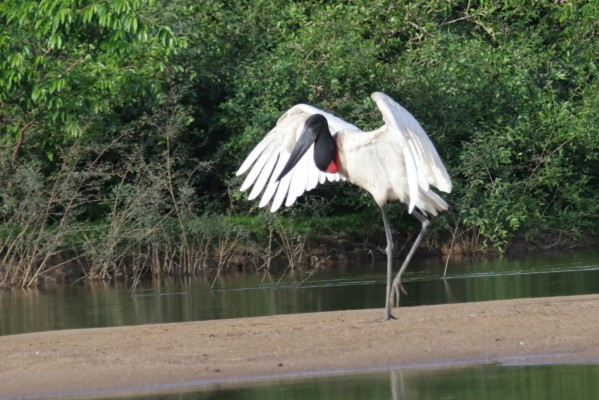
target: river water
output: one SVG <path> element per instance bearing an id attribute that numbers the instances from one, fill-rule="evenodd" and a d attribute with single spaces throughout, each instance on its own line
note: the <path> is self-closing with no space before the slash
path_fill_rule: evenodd
<path id="1" fill-rule="evenodd" d="M 593 400 L 599 399 L 599 365 L 530 365 L 522 366 L 488 365 L 475 367 L 420 370 L 393 370 L 389 371 L 305 379 L 281 380 L 237 387 L 233 385 L 215 388 L 133 397 L 129 398 L 139 400 L 182 400 L 201 399 L 272 400 L 276 399 L 295 400 L 332 399 L 357 400 L 409 400 L 446 399 L 469 400 L 562 400 L 566 399 Z"/>
<path id="2" fill-rule="evenodd" d="M 384 307 L 386 268 L 384 263 L 366 263 L 358 265 L 338 265 L 313 271 L 273 272 L 269 274 L 257 273 L 229 273 L 217 279 L 171 279 L 143 282 L 134 291 L 125 283 L 102 283 L 78 286 L 48 285 L 42 289 L 0 291 L 0 335 L 16 334 L 35 331 L 189 321 L 295 313 Z M 502 299 L 599 293 L 599 251 L 560 254 L 538 254 L 528 257 L 453 261 L 448 265 L 446 278 L 442 279 L 445 265 L 441 259 L 416 259 L 404 275 L 404 286 L 408 293 L 402 297 L 402 306 L 480 301 Z"/>
<path id="3" fill-rule="evenodd" d="M 75 286 L 49 285 L 36 289 L 0 291 L 0 335 L 6 335 L 49 330 L 219 319 L 306 312 L 368 308 L 383 308 L 385 291 L 385 264 L 378 262 L 363 262 L 357 265 L 337 265 L 313 271 L 297 270 L 290 273 L 228 273 L 216 279 L 171 279 L 143 282 L 134 291 L 125 283 L 110 283 Z M 333 396 L 348 399 L 368 398 L 373 399 L 425 399 L 524 398 L 528 399 L 599 398 L 599 365 L 506 365 L 420 370 L 378 371 L 366 374 L 287 380 L 258 384 L 212 388 L 205 387 L 189 392 L 190 388 L 171 388 L 169 393 L 131 398 L 140 399 L 176 398 L 297 399 L 328 399 Z M 511 258 L 454 260 L 448 264 L 447 275 L 443 277 L 445 263 L 438 259 L 415 259 L 404 276 L 404 286 L 409 294 L 402 297 L 402 306 L 517 298 L 599 293 L 599 250 L 580 252 L 535 254 L 525 257 Z"/>

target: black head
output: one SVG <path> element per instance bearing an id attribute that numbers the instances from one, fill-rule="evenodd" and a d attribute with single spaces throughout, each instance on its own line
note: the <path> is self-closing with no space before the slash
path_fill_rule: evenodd
<path id="1" fill-rule="evenodd" d="M 322 167 L 326 161 L 327 166 L 329 161 L 323 160 L 328 157 L 330 152 L 328 142 L 333 145 L 332 137 L 329 130 L 327 119 L 322 114 L 314 114 L 306 119 L 303 130 L 291 153 L 288 161 L 277 179 L 277 182 L 284 177 L 295 166 L 310 147 L 316 142 L 315 153 L 315 161 L 318 168 L 322 170 L 326 169 L 326 165 Z M 327 148 L 326 157 L 320 156 L 316 155 L 323 152 L 319 148 L 323 146 Z"/>
<path id="2" fill-rule="evenodd" d="M 316 138 L 321 134 L 326 132 L 327 133 L 329 132 L 328 123 L 326 117 L 320 114 L 314 114 L 307 118 L 304 127 L 304 131 L 310 129 L 315 132 Z"/>

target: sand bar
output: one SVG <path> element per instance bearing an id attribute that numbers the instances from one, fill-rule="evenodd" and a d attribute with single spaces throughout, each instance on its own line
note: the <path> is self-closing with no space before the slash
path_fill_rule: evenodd
<path id="1" fill-rule="evenodd" d="M 311 376 L 329 373 L 507 362 L 540 363 L 599 362 L 599 294 L 589 295 L 396 308 L 397 321 L 385 321 L 383 309 L 301 314 L 251 318 L 107 328 L 54 331 L 0 337 L 0 399 L 8 398 L 65 397 L 86 394 L 106 395 L 154 391 L 169 388 L 185 389 L 199 386 L 235 382 L 246 382 L 283 377 Z"/>

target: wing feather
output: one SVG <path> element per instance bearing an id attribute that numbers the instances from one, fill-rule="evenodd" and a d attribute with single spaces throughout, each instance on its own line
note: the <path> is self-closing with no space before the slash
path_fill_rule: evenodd
<path id="1" fill-rule="evenodd" d="M 252 184 L 254 184 L 259 175 L 269 158 L 269 154 L 265 152 L 261 153 L 256 162 L 254 167 L 247 176 L 239 190 L 243 191 L 247 190 Z"/>
<path id="2" fill-rule="evenodd" d="M 283 153 L 279 155 L 279 160 L 277 164 L 274 169 L 268 184 L 265 190 L 262 198 L 259 204 L 260 209 L 265 206 L 270 202 L 278 188 L 279 182 L 276 181 L 276 177 L 280 174 L 290 155 Z"/>
<path id="3" fill-rule="evenodd" d="M 240 167 L 236 174 L 240 175 L 247 171 L 247 170 L 261 154 L 263 154 L 264 149 L 269 145 L 269 140 L 266 140 L 269 137 L 267 137 L 262 141 L 252 150 Z"/>
<path id="4" fill-rule="evenodd" d="M 253 188 L 249 195 L 249 199 L 252 200 L 256 198 L 262 191 L 267 181 L 271 175 L 272 169 L 275 164 L 277 160 L 277 155 L 273 153 L 268 153 L 267 161 L 262 169 L 258 164 L 250 171 L 250 175 L 255 171 L 253 170 L 258 170 L 258 176 Z M 242 187 L 246 186 L 244 181 L 244 185 Z M 247 186 L 248 188 L 251 184 Z M 250 177 L 248 174 L 248 178 Z"/>
<path id="5" fill-rule="evenodd" d="M 404 154 L 409 191 L 409 212 L 419 203 L 420 189 L 425 192 L 429 190 L 430 184 L 445 192 L 450 192 L 452 188 L 451 180 L 433 144 L 423 129 L 417 121 L 407 110 L 383 93 L 376 92 L 371 95 L 381 112 L 387 129 L 398 133 L 394 136 L 404 150 Z"/>
<path id="6" fill-rule="evenodd" d="M 277 211 L 283 203 L 288 192 L 289 187 L 291 182 L 292 174 L 288 174 L 280 180 L 271 205 L 270 211 L 273 212 Z"/>
<path id="7" fill-rule="evenodd" d="M 248 199 L 252 200 L 262 194 L 258 207 L 265 207 L 272 199 L 271 211 L 275 211 L 283 205 L 290 206 L 304 193 L 327 181 L 337 181 L 344 178 L 337 174 L 324 173 L 318 170 L 313 161 L 313 145 L 306 153 L 293 169 L 280 181 L 276 183 L 276 179 L 284 167 L 303 129 L 306 119 L 313 114 L 319 113 L 326 117 L 332 134 L 344 129 L 358 129 L 354 126 L 331 114 L 309 105 L 300 104 L 293 107 L 280 117 L 276 125 L 249 154 L 235 175 L 241 175 L 250 170 L 241 187 L 240 191 L 245 191 L 252 187 Z"/>
<path id="8" fill-rule="evenodd" d="M 293 175 L 290 184 L 289 190 L 285 204 L 287 207 L 293 204 L 297 198 L 303 194 L 307 190 L 309 176 L 309 172 L 313 163 L 313 147 L 312 145 L 299 161 L 296 166 L 291 172 Z"/>

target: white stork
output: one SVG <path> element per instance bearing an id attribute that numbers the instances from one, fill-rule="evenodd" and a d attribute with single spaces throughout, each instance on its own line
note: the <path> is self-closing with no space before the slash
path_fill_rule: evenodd
<path id="1" fill-rule="evenodd" d="M 249 195 L 250 201 L 262 194 L 259 206 L 263 207 L 272 201 L 270 211 L 275 212 L 283 204 L 290 207 L 299 196 L 326 181 L 347 180 L 369 192 L 381 209 L 387 242 L 386 252 L 387 258 L 386 319 L 395 319 L 391 312 L 393 304 L 399 305 L 402 275 L 426 231 L 430 223 L 425 214 L 437 215 L 437 211 L 448 210 L 448 205 L 441 197 L 431 190 L 431 185 L 448 194 L 452 188 L 451 180 L 433 144 L 421 126 L 409 112 L 384 93 L 376 92 L 371 95 L 382 114 L 385 124 L 377 130 L 365 132 L 337 117 L 312 106 L 301 104 L 294 106 L 279 118 L 276 125 L 250 153 L 238 170 L 237 175 L 250 171 L 240 190 L 244 191 L 254 185 Z M 408 211 L 421 222 L 421 230 L 393 282 L 392 273 L 393 239 L 386 207 L 387 201 L 399 200 L 408 206 Z"/>

